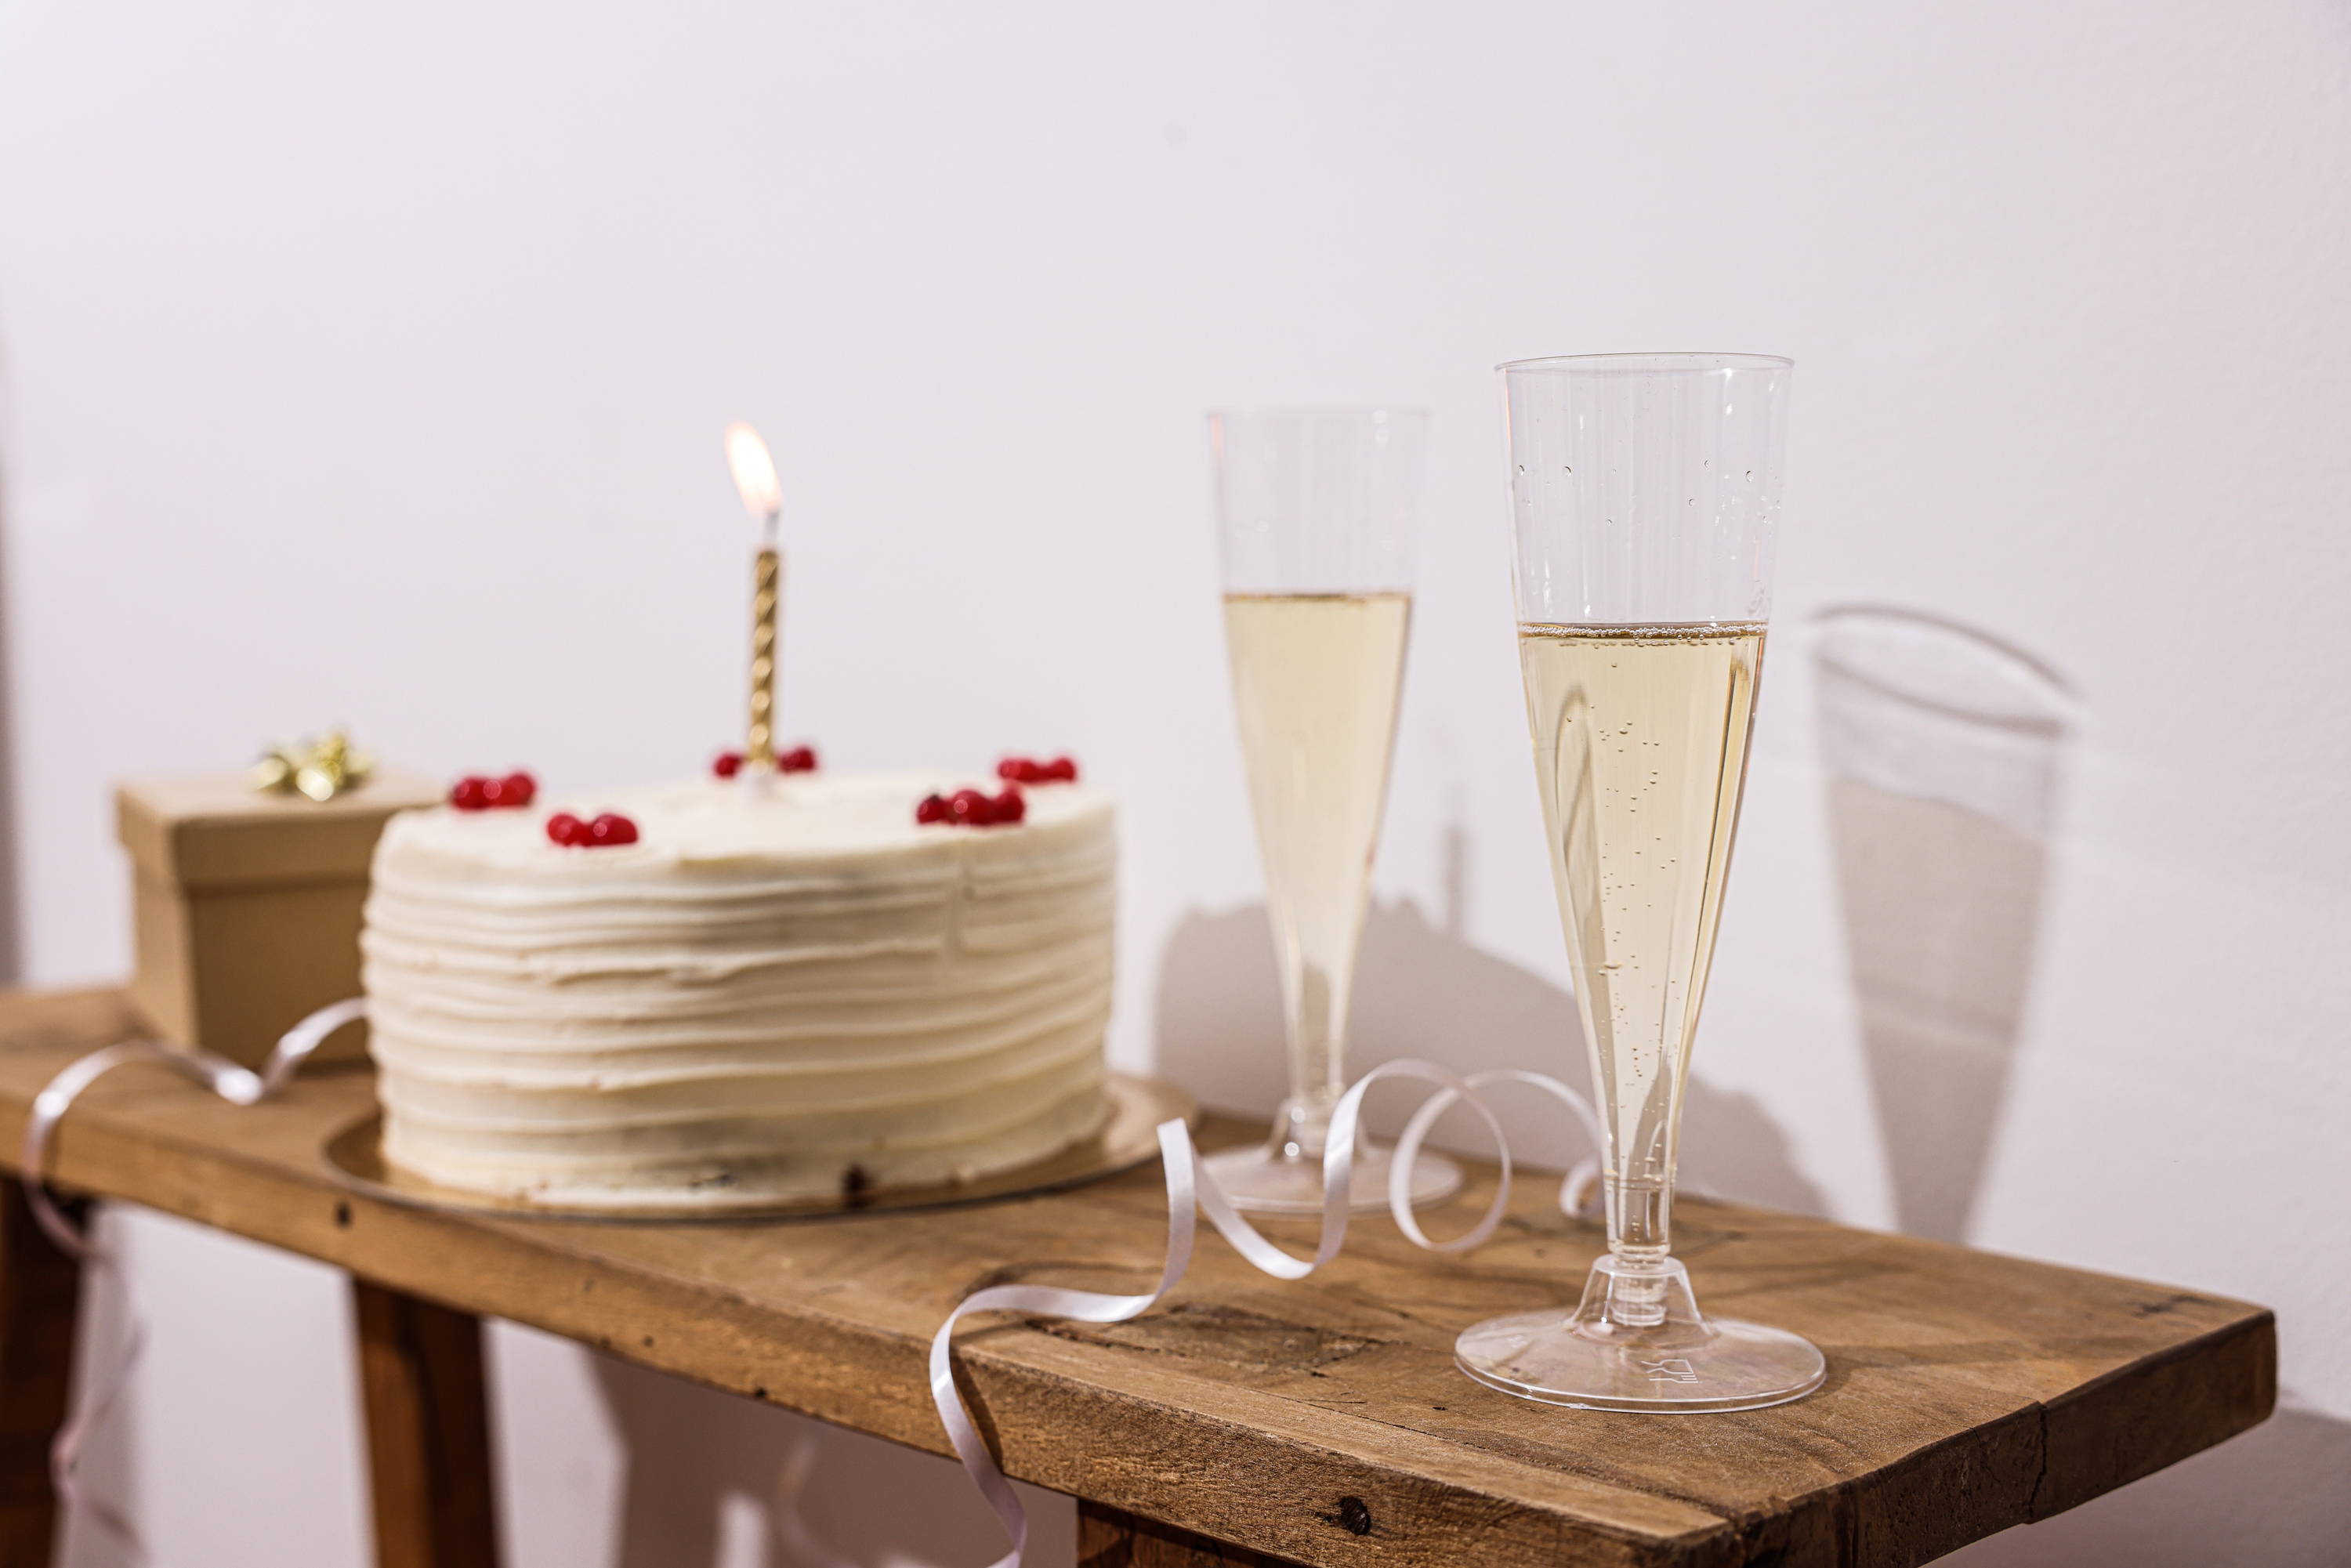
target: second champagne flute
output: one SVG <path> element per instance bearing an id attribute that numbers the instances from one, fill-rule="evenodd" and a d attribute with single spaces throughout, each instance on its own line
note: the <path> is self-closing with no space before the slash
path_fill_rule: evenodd
<path id="1" fill-rule="evenodd" d="M 1232 412 L 1210 415 L 1222 552 L 1225 617 L 1236 704 L 1282 984 L 1290 1089 L 1265 1145 L 1211 1155 L 1206 1166 L 1238 1207 L 1259 1212 L 1315 1213 L 1322 1207 L 1322 1164 L 1331 1113 L 1345 1085 L 1344 1046 L 1352 987 L 1386 789 L 1410 617 L 1413 540 L 1420 501 L 1427 417 L 1424 412 L 1364 408 Z M 1360 1210 L 1385 1206 L 1388 1150 L 1364 1142 L 1354 1152 L 1350 1204 Z M 1422 1157 L 1413 1201 L 1436 1202 L 1459 1186 L 1459 1169 L 1438 1155 Z"/>
<path id="2" fill-rule="evenodd" d="M 1608 1250 L 1592 1268 L 1580 1307 L 1515 1314 L 1472 1326 L 1457 1340 L 1457 1363 L 1477 1381 L 1528 1399 L 1589 1408 L 1672 1413 L 1746 1410 L 1801 1397 L 1824 1380 L 1822 1353 L 1785 1329 L 1701 1314 L 1669 1240 L 1681 1109 L 1731 859 L 1770 611 L 1772 556 L 1792 365 L 1775 355 L 1664 353 L 1570 356 L 1504 365 L 1522 678 L 1563 933 L 1602 1120 Z"/>

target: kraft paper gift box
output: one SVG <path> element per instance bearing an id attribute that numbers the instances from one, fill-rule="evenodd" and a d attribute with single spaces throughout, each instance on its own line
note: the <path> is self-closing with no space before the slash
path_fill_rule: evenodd
<path id="1" fill-rule="evenodd" d="M 130 999 L 146 1022 L 168 1043 L 198 1046 L 257 1068 L 283 1032 L 314 1009 L 360 993 L 359 940 L 372 852 L 386 821 L 397 810 L 438 802 L 443 790 L 420 777 L 381 774 L 326 801 L 256 790 L 245 774 L 129 781 L 117 790 L 118 833 L 134 865 L 136 965 Z M 320 1051 L 319 1061 L 362 1056 L 365 1029 L 340 1030 Z"/>

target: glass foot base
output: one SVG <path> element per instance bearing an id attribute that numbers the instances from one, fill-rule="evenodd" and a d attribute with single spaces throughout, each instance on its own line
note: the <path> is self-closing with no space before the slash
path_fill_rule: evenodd
<path id="1" fill-rule="evenodd" d="M 1658 1413 L 1709 1413 L 1760 1408 L 1798 1399 L 1820 1387 L 1825 1376 L 1825 1359 L 1811 1343 L 1790 1332 L 1735 1320 L 1704 1318 L 1697 1310 L 1682 1265 L 1669 1259 L 1649 1270 L 1634 1270 L 1608 1256 L 1594 1266 L 1583 1303 L 1576 1311 L 1553 1310 L 1498 1318 L 1473 1326 L 1457 1339 L 1456 1362 L 1473 1380 L 1522 1398 L 1583 1408 Z M 1639 1326 L 1624 1322 L 1625 1316 L 1656 1320 Z"/>
<path id="2" fill-rule="evenodd" d="M 1320 1156 L 1281 1154 L 1263 1145 L 1207 1155 L 1201 1163 L 1236 1207 L 1245 1212 L 1317 1216 L 1322 1209 L 1322 1167 Z M 1352 1167 L 1349 1207 L 1354 1213 L 1387 1209 L 1391 1149 L 1384 1145 L 1366 1145 L 1357 1150 Z M 1464 1181 L 1459 1166 L 1443 1155 L 1425 1152 L 1416 1162 L 1410 1201 L 1416 1208 L 1441 1201 L 1458 1191 Z"/>

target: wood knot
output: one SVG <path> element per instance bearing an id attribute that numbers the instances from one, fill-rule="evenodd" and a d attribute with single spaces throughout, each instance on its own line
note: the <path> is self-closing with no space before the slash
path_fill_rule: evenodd
<path id="1" fill-rule="evenodd" d="M 1358 1536 L 1366 1536 L 1373 1532 L 1374 1523 L 1367 1504 L 1359 1497 L 1344 1496 L 1339 1499 L 1337 1511 L 1317 1516 L 1324 1522 L 1336 1525 Z"/>

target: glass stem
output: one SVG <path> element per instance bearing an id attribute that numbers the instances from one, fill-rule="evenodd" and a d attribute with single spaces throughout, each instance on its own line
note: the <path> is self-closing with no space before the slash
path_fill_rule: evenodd
<path id="1" fill-rule="evenodd" d="M 1320 1161 L 1325 1150 L 1330 1120 L 1345 1084 L 1340 1031 L 1344 1025 L 1331 977 L 1316 965 L 1297 961 L 1287 997 L 1290 1067 L 1290 1092 L 1277 1119 L 1273 1134 L 1276 1155 Z"/>
<path id="2" fill-rule="evenodd" d="M 1618 1265 L 1609 1292 L 1608 1316 L 1627 1327 L 1652 1327 L 1663 1322 L 1667 1312 L 1672 1183 L 1667 1176 L 1613 1174 L 1604 1184 L 1610 1249 Z"/>
<path id="3" fill-rule="evenodd" d="M 1327 1146 L 1332 1103 L 1327 1098 L 1303 1099 L 1293 1097 L 1286 1101 L 1278 1114 L 1271 1136 L 1276 1156 L 1320 1162 Z"/>

